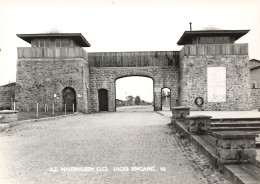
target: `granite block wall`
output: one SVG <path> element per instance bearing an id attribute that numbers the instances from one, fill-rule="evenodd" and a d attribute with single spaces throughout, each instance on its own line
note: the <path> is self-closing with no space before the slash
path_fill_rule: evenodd
<path id="1" fill-rule="evenodd" d="M 15 97 L 15 83 L 10 83 L 12 84 L 3 85 L 5 86 L 0 86 L 0 110 L 9 110 L 13 108 L 13 104 L 12 102 L 14 101 Z"/>
<path id="2" fill-rule="evenodd" d="M 154 82 L 154 110 L 161 110 L 161 89 L 165 87 L 171 89 L 171 107 L 177 106 L 179 96 L 178 95 L 179 73 L 179 69 L 175 67 L 171 66 L 157 66 L 153 67 L 90 67 L 90 89 L 91 96 L 92 112 L 99 112 L 98 90 L 103 88 L 108 90 L 108 111 L 116 111 L 115 101 L 116 97 L 115 85 L 115 81 L 119 78 L 130 76 L 142 76 L 151 78 Z"/>
<path id="3" fill-rule="evenodd" d="M 191 110 L 202 110 L 195 105 L 195 101 L 196 97 L 202 97 L 204 100 L 204 104 L 201 109 L 215 111 L 224 110 L 228 111 L 241 110 L 251 110 L 250 90 L 250 71 L 248 66 L 249 60 L 247 55 L 217 55 L 213 56 L 209 55 L 205 56 L 185 56 L 181 58 L 180 65 L 180 105 L 187 106 L 191 107 Z M 226 67 L 226 102 L 208 102 L 207 91 L 207 67 Z"/>
<path id="4" fill-rule="evenodd" d="M 260 88 L 255 88 L 257 89 L 251 89 L 251 93 L 252 103 L 252 109 L 260 109 Z"/>
<path id="5" fill-rule="evenodd" d="M 88 99 L 90 99 L 89 76 L 88 62 L 81 58 L 72 58 L 68 59 L 56 58 L 29 58 L 25 59 L 18 59 L 17 64 L 17 94 L 18 106 L 20 111 L 34 111 L 36 108 L 36 103 L 39 102 L 39 110 L 44 111 L 44 104 L 48 105 L 50 110 L 52 108 L 52 104 L 55 103 L 55 111 L 61 111 L 63 106 L 63 96 L 62 91 L 65 87 L 69 87 L 73 88 L 76 92 L 77 106 L 78 111 L 86 113 L 90 112 L 90 103 Z M 56 94 L 56 97 L 53 96 Z"/>

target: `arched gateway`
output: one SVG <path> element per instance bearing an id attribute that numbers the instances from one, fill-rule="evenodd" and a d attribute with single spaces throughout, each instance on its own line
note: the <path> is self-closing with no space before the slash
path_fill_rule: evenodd
<path id="1" fill-rule="evenodd" d="M 58 105 L 57 109 L 61 109 L 65 102 L 70 110 L 73 101 L 78 111 L 87 113 L 96 112 L 102 110 L 115 111 L 115 83 L 116 79 L 127 76 L 145 76 L 153 79 L 154 83 L 154 110 L 162 110 L 162 88 L 169 88 L 170 92 L 170 106 L 173 107 L 177 105 L 190 106 L 192 110 L 198 110 L 202 108 L 205 110 L 249 110 L 251 106 L 250 97 L 250 75 L 248 67 L 248 44 L 236 44 L 235 41 L 247 33 L 250 30 L 199 30 L 195 31 L 185 31 L 179 40 L 177 44 L 185 46 L 179 51 L 125 52 L 110 52 L 88 53 L 81 47 L 90 47 L 90 45 L 81 33 L 54 33 L 32 34 L 19 34 L 18 37 L 31 44 L 31 48 L 18 48 L 17 77 L 17 96 L 19 110 L 34 109 L 37 102 L 50 106 L 54 103 Z M 202 98 L 204 102 L 203 107 L 196 106 L 195 101 L 198 97 Z M 71 86 L 75 91 L 72 90 L 64 91 L 64 95 L 59 93 L 67 86 Z M 102 104 L 100 98 L 105 99 L 106 104 Z M 218 81 L 214 80 L 214 75 L 218 76 Z M 72 94 L 73 98 L 71 100 L 67 97 Z M 100 89 L 106 89 L 106 92 Z"/>
<path id="2" fill-rule="evenodd" d="M 154 95 L 154 111 L 162 110 L 161 103 L 161 89 L 164 87 L 171 89 L 171 106 L 177 106 L 176 101 L 178 98 L 178 92 L 179 70 L 178 55 L 174 52 L 134 52 L 136 53 L 128 52 L 122 53 L 89 53 L 90 75 L 91 87 L 90 92 L 92 95 L 91 101 L 92 107 L 92 112 L 99 112 L 98 101 L 98 90 L 103 88 L 108 90 L 108 111 L 116 111 L 116 90 L 115 81 L 120 78 L 132 76 L 140 76 L 147 77 L 152 79 L 154 83 L 153 89 Z"/>

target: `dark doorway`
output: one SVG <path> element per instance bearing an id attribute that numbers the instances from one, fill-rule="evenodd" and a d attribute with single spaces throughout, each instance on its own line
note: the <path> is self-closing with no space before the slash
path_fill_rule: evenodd
<path id="1" fill-rule="evenodd" d="M 63 91 L 63 111 L 65 111 L 65 103 L 66 105 L 66 111 L 69 112 L 73 112 L 73 108 L 75 113 L 77 111 L 76 104 L 76 93 L 74 89 L 69 87 L 66 87 Z"/>
<path id="2" fill-rule="evenodd" d="M 99 106 L 99 111 L 108 111 L 108 91 L 105 89 L 100 89 L 98 90 Z"/>

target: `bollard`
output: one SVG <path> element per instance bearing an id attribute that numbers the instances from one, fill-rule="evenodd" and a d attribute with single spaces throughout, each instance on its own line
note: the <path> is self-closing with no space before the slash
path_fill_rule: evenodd
<path id="1" fill-rule="evenodd" d="M 15 105 L 16 105 L 14 101 L 14 111 L 16 110 L 16 106 Z"/>
<path id="2" fill-rule="evenodd" d="M 54 102 L 53 105 L 53 116 L 54 114 L 54 110 L 55 112 L 54 107 Z"/>
<path id="3" fill-rule="evenodd" d="M 65 116 L 66 114 L 66 103 L 65 105 Z"/>
<path id="4" fill-rule="evenodd" d="M 73 105 L 73 114 L 74 112 L 74 103 Z"/>
<path id="5" fill-rule="evenodd" d="M 38 117 L 38 103 L 37 103 L 36 116 L 37 119 Z"/>

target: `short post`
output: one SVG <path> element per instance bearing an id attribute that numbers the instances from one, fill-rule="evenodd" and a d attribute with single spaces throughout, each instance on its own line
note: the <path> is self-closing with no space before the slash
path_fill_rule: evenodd
<path id="1" fill-rule="evenodd" d="M 53 116 L 54 114 L 54 110 L 55 112 L 54 106 L 54 102 L 53 104 L 53 109 L 52 107 L 53 111 Z"/>
<path id="2" fill-rule="evenodd" d="M 65 116 L 66 114 L 66 103 L 65 105 Z"/>
<path id="3" fill-rule="evenodd" d="M 14 112 L 16 109 L 16 105 L 14 100 Z"/>
<path id="4" fill-rule="evenodd" d="M 187 129 L 190 133 L 199 134 L 205 134 L 205 131 L 210 129 L 210 119 L 213 117 L 211 116 L 197 115 L 195 116 L 189 116 L 185 117 L 187 118 L 187 125 L 188 125 Z"/>
<path id="5" fill-rule="evenodd" d="M 44 104 L 44 110 L 46 113 L 46 104 Z"/>
<path id="6" fill-rule="evenodd" d="M 36 118 L 38 118 L 38 104 L 37 102 L 36 114 Z"/>
<path id="7" fill-rule="evenodd" d="M 73 105 L 73 114 L 74 112 L 74 103 Z"/>
<path id="8" fill-rule="evenodd" d="M 13 103 L 14 102 L 12 96 L 11 98 L 11 109 L 13 110 L 15 108 L 12 107 Z"/>
<path id="9" fill-rule="evenodd" d="M 225 131 L 221 132 L 215 132 L 214 134 L 217 140 L 216 141 L 216 149 L 219 162 L 220 165 L 227 164 L 233 164 L 248 163 L 250 158 L 251 159 L 255 159 L 256 157 L 255 140 L 255 138 L 260 136 L 255 133 L 250 133 L 238 131 Z"/>

